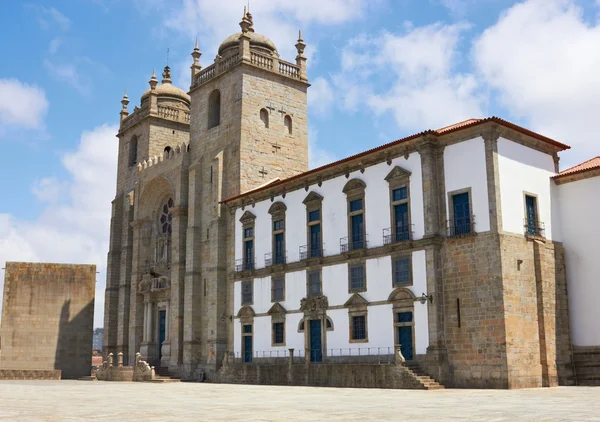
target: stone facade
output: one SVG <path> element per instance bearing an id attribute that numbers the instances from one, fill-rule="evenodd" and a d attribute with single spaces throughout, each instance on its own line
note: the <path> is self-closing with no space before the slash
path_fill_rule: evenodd
<path id="1" fill-rule="evenodd" d="M 96 274 L 96 267 L 92 265 L 77 265 L 6 262 L 2 320 L 0 335 L 2 339 L 2 352 L 0 356 L 0 369 L 5 370 L 16 370 L 12 372 L 3 372 L 3 377 L 30 377 L 18 371 L 37 370 L 31 376 L 35 378 L 55 379 L 55 372 L 62 373 L 62 378 L 78 378 L 90 374 L 91 365 L 94 303 Z"/>

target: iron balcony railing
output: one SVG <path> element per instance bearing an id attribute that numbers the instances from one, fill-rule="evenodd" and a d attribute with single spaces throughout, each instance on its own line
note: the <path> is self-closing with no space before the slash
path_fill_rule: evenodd
<path id="1" fill-rule="evenodd" d="M 345 237 L 340 239 L 340 253 L 346 253 L 350 251 L 358 250 L 367 248 L 367 235 L 363 236 Z"/>
<path id="2" fill-rule="evenodd" d="M 395 347 L 364 347 L 362 348 L 317 349 L 311 349 L 307 350 L 301 349 L 294 350 L 293 357 L 296 364 L 303 364 L 307 358 L 306 352 L 308 352 L 308 357 L 312 363 L 325 364 L 395 364 Z M 290 354 L 288 350 L 273 351 L 254 351 L 230 353 L 229 358 L 234 363 L 278 365 L 285 365 L 290 363 Z"/>
<path id="3" fill-rule="evenodd" d="M 459 237 L 470 236 L 475 234 L 475 216 L 468 217 L 458 217 L 451 220 L 447 220 L 448 234 L 449 237 Z"/>
<path id="4" fill-rule="evenodd" d="M 319 247 L 315 248 L 309 248 L 308 245 L 304 245 L 299 247 L 299 252 L 300 260 L 304 260 L 312 258 L 318 258 L 323 256 L 323 249 Z"/>
<path id="5" fill-rule="evenodd" d="M 384 245 L 408 241 L 413 240 L 413 231 L 408 228 L 403 227 L 401 228 L 389 228 L 383 229 L 383 241 Z"/>
<path id="6" fill-rule="evenodd" d="M 266 253 L 265 256 L 265 267 L 269 267 L 273 265 L 281 265 L 286 263 L 287 261 L 286 257 L 287 253 L 283 254 L 275 254 L 273 257 L 273 253 Z"/>
<path id="7" fill-rule="evenodd" d="M 539 237 L 545 237 L 545 224 L 534 219 L 524 218 L 524 231 L 525 235 Z"/>
<path id="8" fill-rule="evenodd" d="M 236 259 L 235 271 L 238 272 L 250 270 L 256 269 L 255 268 L 254 262 L 250 261 L 245 261 L 242 259 L 238 259 L 237 261 Z"/>

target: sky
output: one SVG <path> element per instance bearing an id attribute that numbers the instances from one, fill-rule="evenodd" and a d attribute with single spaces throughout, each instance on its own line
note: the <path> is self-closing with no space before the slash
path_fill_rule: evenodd
<path id="1" fill-rule="evenodd" d="M 256 31 L 273 39 L 283 59 L 294 62 L 299 29 L 308 47 L 310 164 L 315 167 L 423 130 L 437 128 L 470 118 L 497 115 L 574 147 L 560 156 L 563 169 L 600 154 L 596 115 L 600 110 L 600 0 L 302 0 L 250 0 Z M 117 134 L 121 97 L 127 89 L 131 111 L 147 87 L 154 67 L 159 74 L 167 63 L 171 66 L 175 85 L 187 90 L 190 84 L 191 53 L 197 36 L 202 54 L 201 65 L 211 65 L 221 40 L 236 32 L 247 0 L 36 0 L 4 3 L 0 21 L 0 147 L 6 153 L 0 171 L 2 177 L 0 211 L 0 261 L 33 261 L 95 264 L 97 268 L 95 327 L 102 327 L 111 204 L 116 188 Z"/>

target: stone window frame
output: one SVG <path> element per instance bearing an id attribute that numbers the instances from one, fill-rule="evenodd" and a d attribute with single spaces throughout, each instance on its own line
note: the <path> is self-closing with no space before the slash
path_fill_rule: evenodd
<path id="1" fill-rule="evenodd" d="M 242 224 L 242 260 L 243 270 L 249 269 L 247 261 L 246 252 L 246 241 L 253 241 L 252 256 L 252 261 L 250 265 L 250 269 L 254 269 L 256 259 L 255 254 L 256 246 L 255 241 L 256 237 L 255 228 L 255 224 L 256 216 L 247 210 L 240 219 L 240 221 Z M 246 230 L 252 228 L 252 236 L 246 237 Z"/>
<path id="2" fill-rule="evenodd" d="M 287 310 L 279 303 L 275 303 L 268 312 L 271 318 L 271 347 L 284 347 L 286 344 L 286 333 L 287 329 L 286 324 L 286 316 Z M 275 325 L 280 323 L 284 324 L 283 325 L 283 342 L 279 343 L 275 343 Z"/>
<path id="3" fill-rule="evenodd" d="M 261 108 L 259 114 L 259 116 L 261 120 L 264 124 L 264 126 L 267 130 L 269 127 L 269 113 L 267 109 L 265 108 Z"/>
<path id="4" fill-rule="evenodd" d="M 271 265 L 277 265 L 286 263 L 287 254 L 286 241 L 286 216 L 287 206 L 283 202 L 279 201 L 272 204 L 268 211 L 269 214 L 271 214 L 271 220 L 272 240 Z M 278 234 L 283 234 L 283 248 L 284 246 L 283 254 L 281 263 L 276 261 L 276 241 L 275 239 Z M 282 227 L 277 229 L 275 227 L 275 222 L 283 221 Z"/>
<path id="5" fill-rule="evenodd" d="M 348 310 L 349 326 L 349 330 L 348 335 L 349 343 L 369 343 L 368 330 L 368 301 L 358 293 L 354 293 L 348 300 L 344 305 Z M 365 319 L 365 339 L 354 339 L 354 317 L 359 317 L 364 315 Z"/>
<path id="6" fill-rule="evenodd" d="M 470 232 L 464 234 L 471 235 L 475 234 L 475 216 L 473 213 L 473 204 L 472 187 L 468 187 L 466 188 L 459 189 L 447 192 L 448 208 L 448 229 L 454 228 L 454 208 L 453 197 L 460 194 L 467 193 L 469 201 L 470 229 Z M 455 230 L 450 232 L 453 233 Z"/>
<path id="7" fill-rule="evenodd" d="M 542 223 L 540 219 L 539 204 L 539 195 L 528 191 L 523 191 L 523 201 L 524 221 L 527 222 L 527 208 L 526 200 L 528 196 L 535 198 L 536 205 L 535 209 L 536 223 L 536 231 L 539 231 Z M 531 238 L 542 238 L 542 235 L 531 234 L 527 232 L 527 223 L 524 223 L 524 230 L 525 234 Z"/>
<path id="8" fill-rule="evenodd" d="M 409 171 L 404 169 L 397 165 L 385 178 L 389 186 L 390 219 L 391 224 L 390 233 L 392 237 L 392 243 L 395 243 L 395 239 L 397 239 L 396 229 L 397 225 L 395 219 L 394 206 L 406 203 L 408 204 L 408 217 L 409 239 L 406 240 L 412 240 L 412 235 L 411 231 L 412 225 L 411 200 L 410 178 L 412 173 Z M 406 199 L 394 201 L 393 196 L 394 190 L 402 188 L 402 187 L 406 187 L 407 191 L 407 197 Z"/>
<path id="9" fill-rule="evenodd" d="M 137 135 L 133 135 L 129 142 L 128 147 L 129 152 L 128 155 L 128 167 L 132 167 L 138 164 L 138 137 Z"/>
<path id="10" fill-rule="evenodd" d="M 326 316 L 325 319 L 325 323 L 326 331 L 334 331 L 334 326 L 333 321 L 330 316 Z M 299 333 L 304 333 L 305 329 L 305 323 L 309 318 L 304 317 L 299 321 L 297 331 Z"/>
<path id="11" fill-rule="evenodd" d="M 347 221 L 348 247 L 349 251 L 356 249 L 351 246 L 353 244 L 352 233 L 352 217 L 356 215 L 362 214 L 363 218 L 362 233 L 361 233 L 363 245 L 366 247 L 366 202 L 365 198 L 366 184 L 362 179 L 354 178 L 346 183 L 342 191 L 346 194 L 347 212 Z M 357 211 L 350 211 L 351 209 L 350 205 L 352 201 L 359 200 L 357 199 L 362 199 L 362 209 Z"/>
<path id="12" fill-rule="evenodd" d="M 285 274 L 278 274 L 276 275 L 272 275 L 271 278 L 271 302 L 274 303 L 285 301 L 286 289 L 286 281 Z M 276 289 L 275 288 L 275 282 L 276 278 L 278 280 L 282 280 L 283 288 L 283 295 L 281 299 L 276 299 L 274 294 Z"/>
<path id="13" fill-rule="evenodd" d="M 207 114 L 207 130 L 220 126 L 221 120 L 221 94 L 220 90 L 215 88 L 209 95 L 208 99 Z"/>
<path id="14" fill-rule="evenodd" d="M 287 113 L 284 117 L 284 126 L 288 135 L 293 135 L 293 121 L 292 117 L 288 114 Z"/>
<path id="15" fill-rule="evenodd" d="M 394 290 L 390 295 L 387 302 L 392 304 L 392 309 L 394 344 L 395 347 L 400 346 L 397 327 L 404 326 L 412 326 L 413 361 L 416 355 L 415 324 L 415 315 L 414 304 L 417 299 L 413 292 L 409 289 L 401 287 Z M 412 321 L 409 323 L 401 323 L 397 322 L 397 314 L 405 312 L 412 312 Z"/>
<path id="16" fill-rule="evenodd" d="M 392 283 L 392 287 L 393 289 L 413 286 L 414 279 L 413 275 L 413 260 L 412 251 L 403 251 L 391 255 Z M 408 259 L 410 264 L 410 281 L 405 283 L 396 283 L 396 262 L 401 259 Z"/>
<path id="17" fill-rule="evenodd" d="M 348 274 L 348 293 L 352 293 L 367 292 L 367 277 L 366 260 L 361 258 L 353 259 L 347 262 Z M 359 288 L 352 288 L 352 276 L 351 271 L 352 267 L 356 267 L 357 266 L 362 266 L 363 270 L 363 287 Z"/>
<path id="18" fill-rule="evenodd" d="M 240 286 L 240 291 L 241 295 L 240 297 L 241 303 L 240 301 L 241 306 L 252 306 L 254 303 L 254 282 L 253 278 L 248 280 L 242 280 Z M 250 301 L 244 301 L 245 297 L 244 287 L 248 285 L 249 284 L 250 285 L 251 299 Z"/>
<path id="19" fill-rule="evenodd" d="M 307 241 L 306 245 L 307 251 L 307 259 L 313 257 L 311 247 L 311 227 L 315 225 L 320 225 L 320 235 L 319 256 L 322 257 L 323 255 L 323 210 L 322 205 L 323 197 L 312 190 L 303 201 L 306 208 L 306 220 L 307 224 L 306 229 L 306 235 Z M 320 219 L 314 222 L 309 221 L 309 213 L 320 210 Z"/>
<path id="20" fill-rule="evenodd" d="M 306 287 L 307 297 L 312 297 L 319 296 L 323 294 L 322 268 L 317 268 L 319 269 L 311 270 L 307 270 L 306 273 Z M 318 274 L 319 276 L 319 293 L 317 294 L 310 294 L 310 275 L 313 274 Z"/>

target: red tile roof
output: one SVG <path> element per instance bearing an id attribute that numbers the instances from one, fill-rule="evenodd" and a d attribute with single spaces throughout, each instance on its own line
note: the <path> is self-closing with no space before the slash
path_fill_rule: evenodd
<path id="1" fill-rule="evenodd" d="M 570 146 L 559 142 L 495 116 L 485 118 L 475 118 L 456 123 L 436 130 L 427 130 L 368 150 L 305 172 L 267 185 L 259 187 L 236 196 L 221 201 L 221 203 L 227 203 L 263 190 L 272 187 L 289 182 L 344 163 L 385 149 L 389 147 L 413 140 L 427 134 L 438 135 L 443 135 L 489 122 L 493 122 L 517 131 L 557 147 L 560 151 L 570 149 Z"/>
<path id="2" fill-rule="evenodd" d="M 558 175 L 554 176 L 555 179 L 584 172 L 589 170 L 600 169 L 600 156 L 597 156 L 580 164 L 567 169 L 559 173 Z"/>

